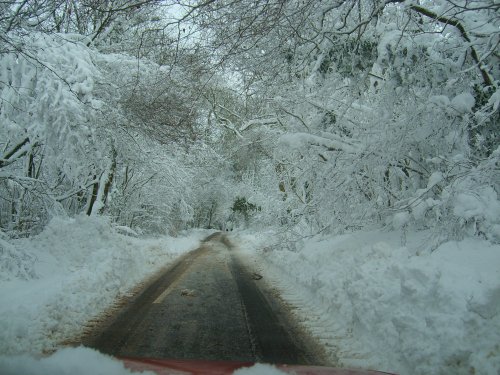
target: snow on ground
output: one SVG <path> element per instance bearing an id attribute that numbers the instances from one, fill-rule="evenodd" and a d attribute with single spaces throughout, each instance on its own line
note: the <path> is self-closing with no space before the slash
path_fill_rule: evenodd
<path id="1" fill-rule="evenodd" d="M 149 371 L 142 371 L 138 372 L 127 369 L 121 361 L 92 349 L 83 347 L 76 348 L 65 348 L 61 349 L 49 356 L 38 358 L 27 355 L 5 356 L 0 356 L 0 373 L 3 375 L 75 375 L 128 375 L 132 374 L 155 375 L 156 373 Z M 273 366 L 264 364 L 256 364 L 250 367 L 244 367 L 234 371 L 234 375 L 282 375 L 287 373 Z M 160 373 L 165 374 L 187 374 L 187 372 L 177 369 L 165 369 Z M 214 374 L 213 369 L 209 373 Z"/>
<path id="2" fill-rule="evenodd" d="M 329 351 L 333 361 L 343 366 L 409 374 L 486 374 L 497 375 L 500 368 L 500 246 L 477 238 L 467 238 L 462 241 L 445 243 L 432 252 L 428 250 L 432 242 L 430 232 L 408 233 L 405 241 L 400 232 L 388 232 L 373 231 L 334 236 L 318 236 L 302 240 L 291 246 L 277 244 L 277 237 L 271 232 L 261 235 L 246 233 L 233 234 L 233 239 L 273 285 L 282 291 L 283 297 L 297 307 L 296 314 Z"/>
<path id="3" fill-rule="evenodd" d="M 233 374 L 236 375 L 282 375 L 287 373 L 279 369 L 271 365 L 265 364 L 260 364 L 258 363 L 250 367 L 247 367 L 236 370 Z"/>
<path id="4" fill-rule="evenodd" d="M 89 348 L 80 347 L 78 348 L 64 348 L 47 357 L 37 358 L 28 355 L 6 356 L 0 356 L 0 369 L 2 375 L 48 375 L 96 375 L 100 374 L 105 375 L 121 375 L 140 374 L 125 368 L 123 363 L 116 359 Z M 148 371 L 140 372 L 143 375 L 154 375 L 154 373 Z"/>
<path id="5" fill-rule="evenodd" d="M 141 239 L 119 234 L 106 218 L 80 216 L 73 219 L 54 219 L 42 233 L 32 238 L 6 241 L 0 237 L 0 353 L 5 355 L 26 354 L 37 354 L 55 349 L 62 342 L 79 333 L 87 321 L 97 316 L 111 306 L 117 298 L 128 293 L 138 284 L 183 253 L 196 247 L 200 240 L 211 232 L 197 231 L 185 233 L 184 237 L 174 238 L 166 236 L 154 239 Z"/>

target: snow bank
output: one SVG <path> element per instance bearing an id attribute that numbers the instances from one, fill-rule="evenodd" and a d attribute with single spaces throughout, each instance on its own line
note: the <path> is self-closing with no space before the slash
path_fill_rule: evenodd
<path id="1" fill-rule="evenodd" d="M 315 237 L 295 243 L 293 251 L 269 243 L 276 242 L 269 234 L 258 237 L 241 233 L 236 239 L 244 252 L 254 257 L 255 267 L 262 267 L 261 272 L 281 289 L 285 298 L 297 307 L 297 312 L 306 325 L 329 349 L 333 358 L 338 358 L 341 365 L 407 374 L 497 374 L 500 364 L 500 348 L 498 337 L 500 330 L 500 246 L 475 238 L 468 238 L 461 241 L 444 243 L 432 253 L 424 248 L 433 241 L 424 233 L 407 233 L 406 246 L 400 246 L 401 233 L 360 232 L 352 235 Z M 256 254 L 252 248 L 260 249 Z"/>
<path id="2" fill-rule="evenodd" d="M 156 373 L 149 371 L 144 371 L 138 372 L 127 369 L 122 362 L 112 357 L 102 354 L 95 350 L 83 347 L 77 348 L 67 348 L 61 349 L 50 356 L 41 358 L 36 358 L 26 355 L 21 355 L 8 357 L 4 356 L 0 356 L 0 373 L 3 375 L 45 375 L 49 374 L 54 375 L 93 375 L 97 374 L 114 375 L 128 375 L 132 374 L 155 375 Z M 264 364 L 256 364 L 251 367 L 240 368 L 233 373 L 237 375 L 282 375 L 286 373 L 273 366 Z M 187 372 L 173 369 L 163 371 L 162 373 L 168 374 L 187 374 Z"/>
<path id="3" fill-rule="evenodd" d="M 237 370 L 232 374 L 237 375 L 282 375 L 287 373 L 285 372 L 284 372 L 273 366 L 265 364 L 256 364 L 251 367 L 242 368 Z"/>
<path id="4" fill-rule="evenodd" d="M 111 306 L 117 297 L 124 295 L 140 282 L 170 262 L 180 254 L 196 247 L 200 239 L 206 236 L 207 232 L 193 232 L 181 238 L 163 237 L 155 239 L 140 239 L 118 234 L 106 218 L 80 216 L 74 219 L 54 219 L 41 234 L 32 238 L 1 242 L 9 252 L 2 252 L 2 264 L 6 257 L 10 257 L 10 266 L 0 268 L 0 353 L 7 354 L 38 353 L 56 348 L 57 344 L 78 333 L 86 322 Z"/>
<path id="5" fill-rule="evenodd" d="M 60 350 L 48 357 L 37 359 L 26 355 L 22 355 L 9 357 L 0 357 L 0 372 L 4 375 L 45 375 L 49 374 L 54 375 L 91 375 L 95 374 L 118 375 L 138 374 L 125 368 L 123 363 L 109 356 L 102 354 L 97 351 L 87 348 L 81 347 L 79 348 L 66 348 Z M 155 375 L 151 372 L 148 371 L 140 373 L 144 375 Z"/>

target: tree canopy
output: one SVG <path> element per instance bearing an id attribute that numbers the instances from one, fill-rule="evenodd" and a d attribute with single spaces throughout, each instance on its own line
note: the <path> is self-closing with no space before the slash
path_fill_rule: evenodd
<path id="1" fill-rule="evenodd" d="M 0 4 L 0 150 L 0 230 L 15 237 L 39 231 L 54 215 L 110 215 L 116 222 L 149 232 L 175 231 L 192 226 L 224 227 L 231 225 L 282 226 L 296 233 L 341 232 L 369 226 L 430 229 L 436 232 L 436 242 L 474 234 L 495 241 L 500 241 L 499 108 L 499 80 L 500 6 L 494 1 L 311 0 L 67 1 L 9 1 Z M 235 218 L 235 209 L 245 212 Z"/>

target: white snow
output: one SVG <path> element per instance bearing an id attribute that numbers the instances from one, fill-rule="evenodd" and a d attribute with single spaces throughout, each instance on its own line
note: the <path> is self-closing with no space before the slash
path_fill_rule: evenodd
<path id="1" fill-rule="evenodd" d="M 3 262 L 0 271 L 0 353 L 13 355 L 29 353 L 36 354 L 57 348 L 60 343 L 79 333 L 87 321 L 97 316 L 111 306 L 117 298 L 128 293 L 139 283 L 169 263 L 177 256 L 196 247 L 200 239 L 207 235 L 206 231 L 191 232 L 184 237 L 174 238 L 168 236 L 152 239 L 141 239 L 119 234 L 112 226 L 107 218 L 89 217 L 83 215 L 72 219 L 54 219 L 41 234 L 28 239 L 11 240 L 9 247 L 4 247 L 6 241 L 0 243 L 8 252 L 5 257 L 11 259 L 7 266 Z"/>
<path id="2" fill-rule="evenodd" d="M 153 375 L 157 373 L 149 371 L 144 371 L 138 372 L 127 369 L 121 361 L 92 349 L 83 347 L 76 348 L 64 348 L 47 357 L 36 358 L 32 356 L 25 355 L 9 356 L 0 356 L 0 373 L 3 375 L 48 375 L 127 375 L 134 374 Z M 250 367 L 244 367 L 234 371 L 234 375 L 280 375 L 288 373 L 278 369 L 274 366 L 265 364 L 256 364 Z M 174 369 L 170 370 L 165 369 L 164 374 L 187 374 L 187 372 L 180 372 Z"/>
<path id="3" fill-rule="evenodd" d="M 355 153 L 359 151 L 356 146 L 347 142 L 347 141 L 336 135 L 331 133 L 330 134 L 324 133 L 320 136 L 306 133 L 288 133 L 290 134 L 285 134 L 280 137 L 278 143 L 279 147 L 287 152 L 291 150 L 296 150 L 300 151 L 306 149 L 310 146 L 318 146 L 323 147 L 329 150 L 341 150 L 350 153 Z"/>
<path id="4" fill-rule="evenodd" d="M 340 366 L 380 370 L 403 374 L 496 374 L 500 364 L 498 336 L 500 329 L 500 246 L 477 238 L 467 238 L 461 241 L 444 243 L 434 251 L 429 250 L 432 232 L 406 232 L 406 246 L 401 245 L 401 232 L 372 231 L 335 236 L 318 236 L 302 239 L 289 246 L 275 239 L 280 236 L 271 232 L 261 235 L 240 232 L 233 235 L 233 241 L 240 245 L 240 251 L 267 280 L 280 289 L 306 327 L 321 341 Z M 0 295 L 0 367 L 2 374 L 20 373 L 89 374 L 100 367 L 107 370 L 101 373 L 128 374 L 119 362 L 86 348 L 61 349 L 49 357 L 37 358 L 41 353 L 59 348 L 61 343 L 79 332 L 85 323 L 111 305 L 114 300 L 183 252 L 196 246 L 199 239 L 207 235 L 206 231 L 193 232 L 182 238 L 142 239 L 119 234 L 105 218 L 81 216 L 72 219 L 54 219 L 41 234 L 32 238 L 10 241 L 9 256 L 20 260 L 9 268 L 2 268 Z M 276 368 L 259 366 L 241 371 L 252 373 L 279 373 Z M 85 366 L 92 360 L 96 367 Z"/>
<path id="5" fill-rule="evenodd" d="M 497 375 L 500 368 L 500 261 L 500 246 L 477 238 L 467 238 L 459 242 L 445 242 L 433 252 L 429 250 L 433 235 L 428 232 L 406 233 L 406 246 L 401 245 L 402 231 L 389 232 L 373 231 L 334 236 L 317 236 L 289 243 L 277 242 L 278 234 L 270 232 L 264 235 L 238 233 L 233 240 L 240 244 L 240 251 L 254 262 L 254 267 L 274 286 L 280 290 L 286 300 L 296 307 L 299 318 L 330 352 L 333 361 L 337 358 L 340 366 L 379 370 L 403 374 L 486 374 Z"/>
<path id="6" fill-rule="evenodd" d="M 123 363 L 118 360 L 88 348 L 81 347 L 79 348 L 67 348 L 61 349 L 49 357 L 36 358 L 26 355 L 8 356 L 0 356 L 0 373 L 3 375 L 45 375 L 49 374 L 54 375 L 121 375 L 138 374 L 138 372 L 134 372 L 125 368 Z M 147 371 L 139 372 L 144 375 L 153 375 L 154 373 Z"/>
<path id="7" fill-rule="evenodd" d="M 209 58 L 190 49 L 200 36 L 191 18 L 204 15 L 181 5 L 147 2 L 142 8 L 116 13 L 100 35 L 79 35 L 75 16 L 85 11 L 85 1 L 13 1 L 2 8 L 0 82 L 0 353 L 9 355 L 50 353 L 116 300 L 188 249 L 207 232 L 190 233 L 181 238 L 142 239 L 143 233 L 174 233 L 189 226 L 274 228 L 275 245 L 264 247 L 269 236 L 239 236 L 247 245 L 263 245 L 257 253 L 248 252 L 271 280 L 284 290 L 310 328 L 342 363 L 411 374 L 499 374 L 500 230 L 498 112 L 500 103 L 498 56 L 499 24 L 493 1 L 378 1 L 377 22 L 368 22 L 354 39 L 360 20 L 374 18 L 371 6 L 351 7 L 356 2 L 323 0 L 303 2 L 305 13 L 292 9 L 298 2 L 285 2 L 267 36 L 251 29 L 261 24 L 258 17 L 247 25 L 244 43 L 215 65 L 225 45 Z M 183 19 L 172 36 L 179 44 L 155 50 L 156 36 L 142 44 L 140 29 L 165 22 L 165 18 Z M 298 29 L 279 50 L 275 44 L 286 14 Z M 304 40 L 298 37 L 311 24 L 321 30 L 338 30 L 334 43 L 320 31 Z M 415 3 L 460 25 L 417 15 Z M 378 225 L 395 231 L 360 232 L 341 236 L 330 234 Z M 237 20 L 239 2 L 228 2 L 220 17 Z M 88 210 L 106 214 L 122 225 L 113 226 L 107 218 L 72 217 Z M 231 208 L 242 197 L 259 209 L 239 212 Z M 70 33 L 53 33 L 54 15 L 62 18 L 60 28 Z M 207 47 L 218 33 L 208 32 L 202 43 Z M 95 187 L 99 187 L 96 204 L 90 205 Z M 64 3 L 71 4 L 71 12 L 62 12 Z M 169 59 L 173 55 L 190 57 L 184 60 Z M 195 132 L 191 142 L 182 134 Z M 479 57 L 479 64 L 470 56 L 473 50 Z"/>
<path id="8" fill-rule="evenodd" d="M 448 97 L 444 95 L 434 95 L 436 96 L 431 96 L 429 99 L 429 103 L 430 103 L 442 108 L 448 108 L 450 104 L 450 101 Z"/>
<path id="9" fill-rule="evenodd" d="M 455 96 L 450 100 L 447 96 L 443 95 L 434 95 L 429 98 L 429 103 L 441 108 L 451 114 L 463 114 L 471 112 L 471 111 L 475 104 L 475 100 L 472 94 L 465 92 Z"/>
<path id="10" fill-rule="evenodd" d="M 402 211 L 404 212 L 399 212 L 394 215 L 393 217 L 392 224 L 395 229 L 403 228 L 404 227 L 409 223 L 410 219 L 410 214 L 406 211 Z"/>
<path id="11" fill-rule="evenodd" d="M 242 368 L 237 370 L 232 374 L 237 375 L 282 375 L 287 373 L 285 372 L 284 372 L 273 366 L 265 364 L 258 364 L 258 363 L 250 367 Z"/>
<path id="12" fill-rule="evenodd" d="M 438 171 L 434 171 L 429 178 L 427 185 L 427 188 L 430 188 L 436 185 L 442 181 L 443 181 L 444 177 L 442 173 L 443 172 Z"/>
<path id="13" fill-rule="evenodd" d="M 497 194 L 492 187 L 487 186 L 475 191 L 461 192 L 455 197 L 454 214 L 459 217 L 466 219 L 469 219 L 475 216 L 483 217 L 492 222 L 499 220 L 498 214 L 500 211 L 500 202 L 498 201 Z"/>
<path id="14" fill-rule="evenodd" d="M 462 93 L 454 97 L 451 101 L 451 105 L 454 109 L 460 113 L 466 113 L 471 111 L 475 104 L 475 100 L 472 94 L 465 92 L 467 93 Z"/>
<path id="15" fill-rule="evenodd" d="M 500 103 L 500 91 L 496 91 L 490 98 L 488 102 L 489 105 L 491 105 L 494 111 L 498 110 Z"/>

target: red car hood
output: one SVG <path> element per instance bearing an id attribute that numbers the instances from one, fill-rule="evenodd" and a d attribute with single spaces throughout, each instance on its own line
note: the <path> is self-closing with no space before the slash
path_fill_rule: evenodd
<path id="1" fill-rule="evenodd" d="M 220 361 L 188 360 L 172 360 L 156 359 L 134 358 L 120 358 L 124 363 L 127 368 L 137 371 L 143 371 L 148 370 L 154 372 L 159 375 L 178 375 L 182 374 L 201 375 L 216 375 L 231 374 L 238 369 L 252 366 L 256 363 L 248 362 Z M 389 373 L 367 370 L 354 370 L 317 366 L 287 365 L 276 365 L 275 367 L 287 373 L 302 375 L 380 375 Z"/>

